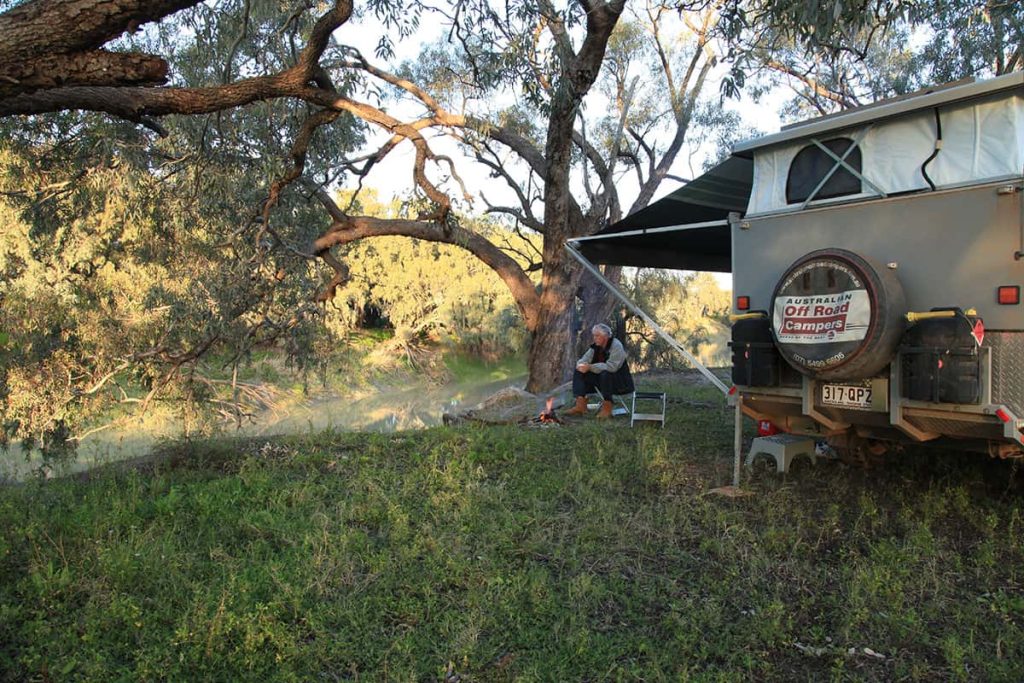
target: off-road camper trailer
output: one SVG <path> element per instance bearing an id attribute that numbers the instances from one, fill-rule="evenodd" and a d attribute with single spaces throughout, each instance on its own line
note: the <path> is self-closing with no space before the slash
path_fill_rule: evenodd
<path id="1" fill-rule="evenodd" d="M 881 451 L 892 443 L 955 440 L 958 446 L 1005 457 L 1024 456 L 1024 155 L 1024 74 L 1016 73 L 986 81 L 962 82 L 787 127 L 778 133 L 736 145 L 730 159 L 668 197 L 596 235 L 575 241 L 571 246 L 591 262 L 732 272 L 734 285 L 733 388 L 747 416 L 770 421 L 789 433 L 829 437 L 845 449 Z"/>

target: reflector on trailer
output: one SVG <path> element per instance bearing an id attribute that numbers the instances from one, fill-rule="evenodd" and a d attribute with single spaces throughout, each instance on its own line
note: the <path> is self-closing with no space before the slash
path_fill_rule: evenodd
<path id="1" fill-rule="evenodd" d="M 741 311 L 745 311 L 749 310 L 750 306 L 750 296 L 737 296 L 737 309 Z"/>
<path id="2" fill-rule="evenodd" d="M 1020 286 L 1013 285 L 1015 286 L 999 286 L 997 290 L 997 302 L 1001 305 L 1016 305 L 1020 303 Z"/>

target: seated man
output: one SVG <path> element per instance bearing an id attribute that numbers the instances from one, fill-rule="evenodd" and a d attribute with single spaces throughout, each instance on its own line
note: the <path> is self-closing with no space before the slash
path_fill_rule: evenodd
<path id="1" fill-rule="evenodd" d="M 612 395 L 630 393 L 634 391 L 634 383 L 626 361 L 625 349 L 620 341 L 612 337 L 611 329 L 607 325 L 597 324 L 591 329 L 594 342 L 577 363 L 573 376 L 573 393 L 576 398 L 575 406 L 565 414 L 570 415 L 584 415 L 587 411 L 587 394 L 597 391 L 601 394 L 603 401 L 597 417 L 604 420 L 612 416 Z"/>

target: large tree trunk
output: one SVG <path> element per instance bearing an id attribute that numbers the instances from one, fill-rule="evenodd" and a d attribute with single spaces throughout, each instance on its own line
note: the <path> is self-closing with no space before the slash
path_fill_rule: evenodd
<path id="1" fill-rule="evenodd" d="M 574 357 L 570 332 L 576 284 L 578 280 L 578 267 L 565 250 L 561 239 L 546 238 L 544 249 L 544 271 L 539 315 L 532 335 L 528 358 L 529 377 L 526 390 L 535 393 L 549 390 L 570 379 Z"/>
<path id="2" fill-rule="evenodd" d="M 576 55 L 559 27 L 555 33 L 563 70 L 554 93 L 546 136 L 544 186 L 544 220 L 543 275 L 539 318 L 533 330 L 528 360 L 529 377 L 526 389 L 534 393 L 549 390 L 569 379 L 574 358 L 571 334 L 572 314 L 580 268 L 564 249 L 567 238 L 584 234 L 583 216 L 572 196 L 569 183 L 573 144 L 572 138 L 576 116 L 581 102 L 593 84 L 602 64 L 609 37 L 624 7 L 624 0 L 614 0 L 606 5 L 589 0 L 580 0 L 586 11 L 587 36 Z"/>
<path id="3" fill-rule="evenodd" d="M 610 326 L 617 337 L 621 336 L 612 319 L 613 313 L 619 304 L 619 300 L 595 277 L 588 272 L 584 272 L 580 278 L 579 297 L 583 303 L 583 311 L 580 326 L 579 335 L 575 342 L 577 357 L 592 343 L 590 332 L 597 323 L 604 323 Z M 621 280 L 622 266 L 606 266 L 603 271 L 604 276 L 617 286 Z"/>

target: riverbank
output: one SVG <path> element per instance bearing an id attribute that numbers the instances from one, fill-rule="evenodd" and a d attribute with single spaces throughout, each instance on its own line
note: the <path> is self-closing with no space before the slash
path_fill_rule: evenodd
<path id="1" fill-rule="evenodd" d="M 89 481 L 32 482 L 0 492 L 0 679 L 105 680 L 550 680 L 701 679 L 1018 680 L 1024 675 L 1024 549 L 1019 482 L 1008 464 L 975 457 L 909 456 L 871 474 L 828 461 L 785 478 L 748 481 L 751 497 L 721 498 L 710 492 L 731 478 L 731 415 L 713 389 L 673 382 L 666 429 L 629 428 L 627 420 L 581 420 L 570 427 L 444 427 L 390 434 L 324 432 L 281 438 L 222 439 L 169 447 L 169 456 L 144 469 L 95 471 Z"/>
<path id="2" fill-rule="evenodd" d="M 520 357 L 506 357 L 489 361 L 446 352 L 440 345 L 417 350 L 415 367 L 375 339 L 365 338 L 363 343 L 352 343 L 352 352 L 320 374 L 302 378 L 289 370 L 278 356 L 263 353 L 240 379 L 258 395 L 273 397 L 264 404 L 246 406 L 250 417 L 235 422 L 232 413 L 202 415 L 198 422 L 192 410 L 186 419 L 180 406 L 157 403 L 140 416 L 123 410 L 100 418 L 84 429 L 87 435 L 79 441 L 75 458 L 66 462 L 44 462 L 36 452 L 27 459 L 17 443 L 10 444 L 6 451 L 0 451 L 0 481 L 20 481 L 36 473 L 48 477 L 68 475 L 126 459 L 143 457 L 164 442 L 188 438 L 308 434 L 326 429 L 383 432 L 425 428 L 441 424 L 443 415 L 465 409 L 507 386 L 522 386 L 526 380 L 525 360 Z M 227 400 L 231 393 L 228 386 L 220 398 Z"/>

